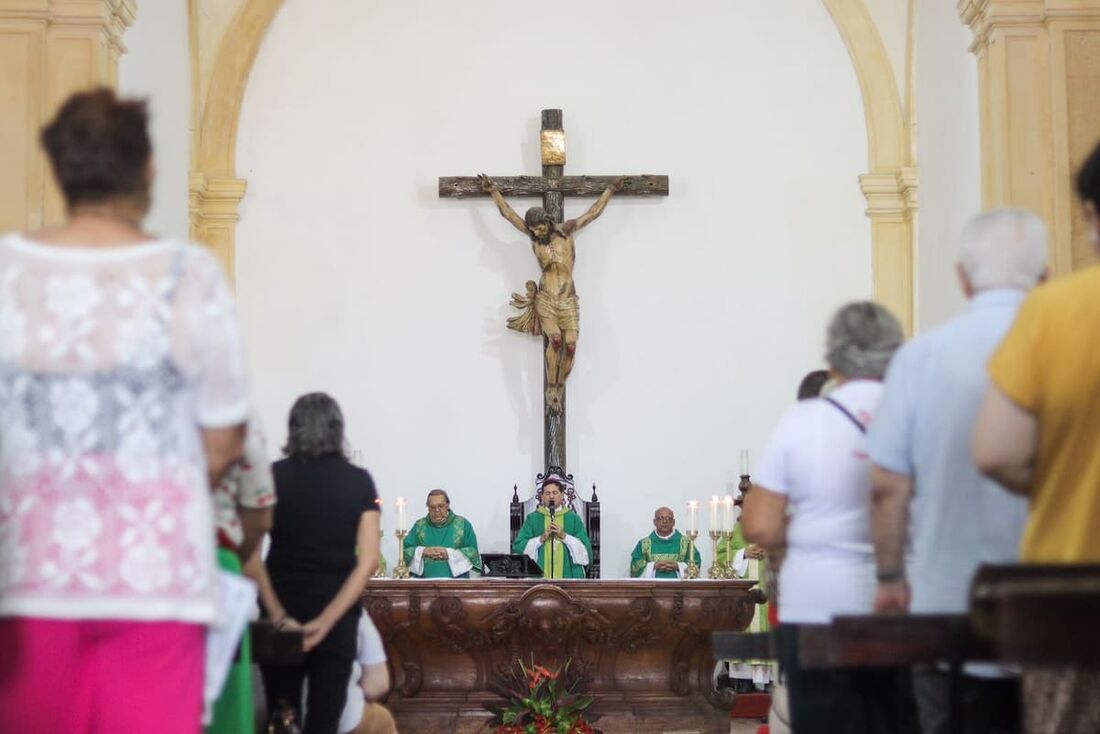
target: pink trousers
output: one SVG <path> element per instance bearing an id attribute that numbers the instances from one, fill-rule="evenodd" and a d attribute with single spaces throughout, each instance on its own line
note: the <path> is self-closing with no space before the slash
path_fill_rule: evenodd
<path id="1" fill-rule="evenodd" d="M 0 731 L 27 734 L 143 734 L 198 734 L 201 730 L 204 647 L 204 629 L 201 625 L 170 622 L 107 621 L 75 621 L 32 618 L 0 618 Z"/>

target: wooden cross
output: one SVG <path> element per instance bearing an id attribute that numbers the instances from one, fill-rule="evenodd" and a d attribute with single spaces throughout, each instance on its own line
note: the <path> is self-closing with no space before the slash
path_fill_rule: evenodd
<path id="1" fill-rule="evenodd" d="M 598 197 L 610 184 L 619 181 L 619 189 L 614 196 L 666 196 L 669 192 L 668 177 L 663 175 L 609 176 L 565 176 L 565 135 L 562 124 L 562 111 L 558 109 L 542 110 L 540 136 L 542 167 L 542 176 L 525 176 L 491 177 L 501 194 L 506 197 L 541 197 L 543 207 L 558 225 L 564 221 L 564 200 L 566 196 Z M 544 410 L 544 466 L 566 467 L 566 423 L 564 398 L 559 412 Z M 439 177 L 439 197 L 444 198 L 458 198 L 487 196 L 477 177 Z M 544 389 L 547 382 L 544 368 Z"/>

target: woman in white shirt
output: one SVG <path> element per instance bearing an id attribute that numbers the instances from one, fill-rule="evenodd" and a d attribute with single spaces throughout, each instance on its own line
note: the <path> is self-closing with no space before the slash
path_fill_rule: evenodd
<path id="1" fill-rule="evenodd" d="M 149 205 L 153 170 L 145 106 L 103 89 L 73 95 L 41 135 L 67 208 L 66 222 L 33 233 L 0 238 L 0 651 L 0 730 L 16 732 L 147 732 L 191 734 L 200 730 L 205 626 L 216 618 L 214 531 L 210 488 L 241 455 L 248 408 L 243 363 L 231 296 L 220 267 L 206 248 L 151 236 L 141 226 Z"/>
<path id="2" fill-rule="evenodd" d="M 868 301 L 846 305 L 832 317 L 826 336 L 826 361 L 836 385 L 827 397 L 801 401 L 792 406 L 778 423 L 756 468 L 753 491 L 746 498 L 741 522 L 746 540 L 786 554 L 779 576 L 780 622 L 787 629 L 781 636 L 781 666 L 788 683 L 794 731 L 865 731 L 844 690 L 850 682 L 827 672 L 803 672 L 797 662 L 797 650 L 783 641 L 798 637 L 791 625 L 828 623 L 834 615 L 871 613 L 876 585 L 869 513 L 871 483 L 865 433 L 879 401 L 886 367 L 904 338 L 899 322 L 883 307 Z"/>

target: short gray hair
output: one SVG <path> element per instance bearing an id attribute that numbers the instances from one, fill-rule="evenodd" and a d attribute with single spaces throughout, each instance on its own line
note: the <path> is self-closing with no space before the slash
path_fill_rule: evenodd
<path id="1" fill-rule="evenodd" d="M 962 233 L 959 262 L 975 291 L 999 288 L 1032 289 L 1046 273 L 1048 243 L 1046 226 L 1042 220 L 1031 211 L 1020 209 L 1000 209 L 983 213 L 970 220 Z"/>
<path id="2" fill-rule="evenodd" d="M 427 495 L 425 503 L 427 507 L 430 503 L 430 500 L 432 496 L 442 495 L 449 506 L 450 502 L 449 496 L 445 490 L 437 488 L 438 489 L 432 489 Z"/>
<path id="3" fill-rule="evenodd" d="M 882 379 L 890 360 L 903 341 L 903 331 L 898 321 L 884 306 L 871 302 L 854 302 L 841 307 L 833 316 L 827 329 L 826 344 L 826 362 L 834 372 L 848 378 Z"/>
<path id="4" fill-rule="evenodd" d="M 332 455 L 337 455 L 346 458 L 344 447 L 344 419 L 338 404 L 330 395 L 318 392 L 306 394 L 298 398 L 292 407 L 288 421 L 288 438 L 283 450 L 287 457 L 314 459 Z"/>

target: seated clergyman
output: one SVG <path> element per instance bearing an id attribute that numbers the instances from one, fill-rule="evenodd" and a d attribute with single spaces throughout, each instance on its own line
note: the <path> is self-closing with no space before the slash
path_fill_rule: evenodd
<path id="1" fill-rule="evenodd" d="M 467 519 L 452 512 L 448 495 L 443 489 L 432 489 L 427 496 L 427 515 L 417 520 L 404 540 L 403 553 L 410 572 L 414 576 L 426 578 L 467 578 L 472 569 L 482 571 L 482 562 L 474 529 Z"/>
<path id="2" fill-rule="evenodd" d="M 655 531 L 637 543 L 631 555 L 630 573 L 632 577 L 651 578 L 683 578 L 690 562 L 689 556 L 691 545 L 688 538 L 675 529 L 675 517 L 671 508 L 661 507 L 655 511 L 653 522 Z M 695 548 L 694 559 L 697 566 L 701 563 L 699 551 Z"/>
<path id="3" fill-rule="evenodd" d="M 560 473 L 548 472 L 539 491 L 539 505 L 536 511 L 528 515 L 513 544 L 512 553 L 524 553 L 542 566 L 544 578 L 584 578 L 592 553 L 591 544 L 583 521 L 563 501 L 563 490 L 570 481 Z"/>

